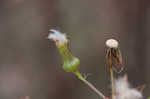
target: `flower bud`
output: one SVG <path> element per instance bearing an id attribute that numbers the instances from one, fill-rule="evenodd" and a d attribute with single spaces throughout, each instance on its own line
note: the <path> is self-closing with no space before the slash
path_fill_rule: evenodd
<path id="1" fill-rule="evenodd" d="M 59 51 L 59 52 L 61 55 L 64 62 L 63 65 L 63 69 L 68 72 L 74 72 L 78 71 L 79 63 L 80 65 L 80 60 L 76 57 L 73 56 L 69 49 L 68 42 L 68 41 L 65 34 L 63 34 L 60 32 L 56 30 L 50 30 L 54 33 L 53 34 L 49 34 L 48 38 L 54 40 Z"/>

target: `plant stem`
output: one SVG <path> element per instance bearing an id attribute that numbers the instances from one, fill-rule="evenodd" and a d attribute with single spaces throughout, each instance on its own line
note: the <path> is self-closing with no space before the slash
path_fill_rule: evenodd
<path id="1" fill-rule="evenodd" d="M 112 94 L 112 99 L 114 99 L 115 88 L 114 87 L 114 75 L 113 70 L 114 69 L 110 68 L 110 72 L 111 80 Z"/>
<path id="2" fill-rule="evenodd" d="M 95 92 L 101 97 L 104 99 L 108 99 L 104 94 L 99 91 L 96 87 L 89 82 L 77 71 L 73 73 L 82 81 L 87 85 Z"/>

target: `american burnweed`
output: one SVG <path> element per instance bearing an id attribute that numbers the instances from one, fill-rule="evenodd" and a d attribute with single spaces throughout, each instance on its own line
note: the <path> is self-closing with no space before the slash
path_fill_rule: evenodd
<path id="1" fill-rule="evenodd" d="M 113 39 L 108 39 L 106 42 L 107 49 L 106 56 L 106 64 L 110 72 L 111 83 L 112 91 L 112 97 L 108 97 L 106 96 L 93 85 L 83 77 L 79 71 L 80 60 L 72 54 L 70 49 L 69 48 L 69 41 L 67 38 L 66 34 L 60 32 L 60 31 L 53 29 L 51 29 L 50 32 L 52 32 L 48 35 L 48 39 L 50 39 L 54 41 L 58 50 L 61 55 L 63 62 L 63 68 L 66 72 L 70 72 L 76 75 L 79 79 L 87 85 L 102 98 L 105 99 L 142 99 L 143 97 L 141 92 L 135 88 L 131 88 L 129 83 L 128 82 L 127 75 L 120 77 L 117 80 L 114 76 L 114 72 L 117 72 L 118 76 L 119 74 L 119 73 L 123 71 L 124 66 L 122 63 L 122 59 L 121 52 L 119 48 L 119 44 L 117 40 Z"/>

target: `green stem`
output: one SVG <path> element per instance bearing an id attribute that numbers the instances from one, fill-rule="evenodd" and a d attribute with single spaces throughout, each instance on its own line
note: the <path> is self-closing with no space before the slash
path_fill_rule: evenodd
<path id="1" fill-rule="evenodd" d="M 108 99 L 104 94 L 99 91 L 96 87 L 89 82 L 77 71 L 73 73 L 82 81 L 87 85 L 95 92 L 101 97 L 104 99 Z"/>
<path id="2" fill-rule="evenodd" d="M 115 90 L 114 85 L 114 75 L 113 70 L 114 69 L 110 68 L 110 72 L 111 80 L 112 94 L 112 99 L 114 99 Z"/>

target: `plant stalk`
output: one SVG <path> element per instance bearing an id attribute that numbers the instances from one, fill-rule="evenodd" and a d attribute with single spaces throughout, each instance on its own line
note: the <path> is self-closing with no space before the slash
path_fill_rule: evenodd
<path id="1" fill-rule="evenodd" d="M 101 97 L 104 99 L 108 99 L 104 94 L 100 92 L 97 88 L 88 81 L 78 72 L 78 71 L 73 73 L 82 81 L 87 85 L 96 93 Z"/>
<path id="2" fill-rule="evenodd" d="M 114 85 L 114 75 L 113 70 L 114 69 L 110 68 L 110 73 L 111 81 L 112 93 L 112 99 L 114 99 L 115 90 Z"/>

